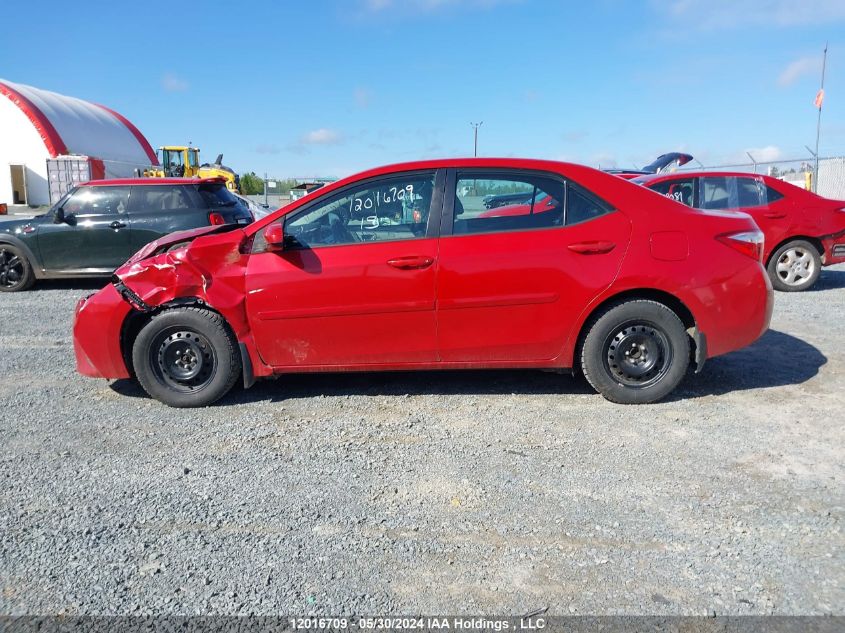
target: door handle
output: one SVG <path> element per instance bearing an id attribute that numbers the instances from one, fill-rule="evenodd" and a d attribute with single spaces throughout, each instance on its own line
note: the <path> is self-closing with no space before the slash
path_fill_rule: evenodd
<path id="1" fill-rule="evenodd" d="M 111 228 L 116 230 L 122 228 L 126 227 L 126 224 L 122 222 L 116 220 L 112 222 L 111 222 L 109 226 Z"/>
<path id="2" fill-rule="evenodd" d="M 767 212 L 763 213 L 763 217 L 770 219 L 780 219 L 786 217 L 786 213 L 782 212 L 770 211 L 772 212 Z"/>
<path id="3" fill-rule="evenodd" d="M 387 261 L 387 264 L 393 267 L 402 270 L 423 269 L 432 265 L 434 261 L 434 258 L 423 256 L 405 256 L 391 259 Z"/>
<path id="4" fill-rule="evenodd" d="M 590 241 L 586 242 L 575 243 L 568 245 L 569 249 L 579 254 L 603 254 L 608 253 L 615 248 L 615 243 L 608 241 Z"/>

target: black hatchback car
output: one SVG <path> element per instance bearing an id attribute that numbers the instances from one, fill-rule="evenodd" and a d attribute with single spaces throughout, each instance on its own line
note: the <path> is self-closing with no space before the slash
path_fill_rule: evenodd
<path id="1" fill-rule="evenodd" d="M 125 179 L 88 182 L 73 188 L 46 213 L 33 218 L 0 221 L 0 291 L 18 291 L 27 289 L 38 279 L 108 276 L 134 253 L 146 244 L 172 232 L 219 224 L 250 224 L 253 220 L 253 215 L 243 202 L 229 191 L 222 179 Z"/>

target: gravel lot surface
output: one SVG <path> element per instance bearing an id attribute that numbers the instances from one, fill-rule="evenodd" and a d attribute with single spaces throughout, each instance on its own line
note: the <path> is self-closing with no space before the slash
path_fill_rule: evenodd
<path id="1" fill-rule="evenodd" d="M 845 265 L 825 270 L 815 291 L 778 295 L 771 330 L 754 347 L 710 361 L 703 374 L 689 377 L 672 401 L 637 408 L 615 405 L 590 392 L 583 380 L 532 371 L 297 376 L 234 392 L 214 408 L 175 411 L 149 399 L 134 383 L 95 381 L 74 374 L 70 327 L 74 302 L 97 284 L 52 282 L 30 292 L 0 297 L 0 613 L 130 614 L 341 613 L 524 613 L 548 606 L 551 614 L 842 614 L 845 603 L 845 553 L 842 528 L 845 511 L 845 395 Z"/>

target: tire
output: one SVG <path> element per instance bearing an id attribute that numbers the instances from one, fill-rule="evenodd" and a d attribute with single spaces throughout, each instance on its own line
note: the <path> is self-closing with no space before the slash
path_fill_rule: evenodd
<path id="1" fill-rule="evenodd" d="M 7 243 L 0 243 L 0 292 L 14 292 L 27 290 L 35 283 L 35 277 L 33 268 L 26 256 L 19 248 Z"/>
<path id="2" fill-rule="evenodd" d="M 673 391 L 685 376 L 690 360 L 690 340 L 683 323 L 675 313 L 663 304 L 648 300 L 630 300 L 610 307 L 599 314 L 588 325 L 581 349 L 581 368 L 589 384 L 609 401 L 621 404 L 644 404 L 658 401 Z M 622 355 L 622 348 L 634 352 Z"/>
<path id="3" fill-rule="evenodd" d="M 773 287 L 777 290 L 787 292 L 797 292 L 806 290 L 813 286 L 819 278 L 822 266 L 821 257 L 816 247 L 810 242 L 803 240 L 794 240 L 783 245 L 774 252 L 769 261 L 767 268 Z"/>
<path id="4" fill-rule="evenodd" d="M 150 396 L 172 407 L 198 407 L 210 405 L 228 393 L 241 373 L 241 360 L 237 341 L 223 318 L 218 314 L 206 309 L 191 306 L 167 310 L 156 315 L 141 330 L 133 343 L 132 358 L 135 374 L 140 384 Z"/>

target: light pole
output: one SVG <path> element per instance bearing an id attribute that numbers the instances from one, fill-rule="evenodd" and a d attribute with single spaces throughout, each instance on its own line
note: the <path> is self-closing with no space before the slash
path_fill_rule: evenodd
<path id="1" fill-rule="evenodd" d="M 824 100 L 824 81 L 826 65 L 826 59 L 828 46 L 827 41 L 825 47 L 823 54 L 823 60 L 820 89 L 814 102 L 818 109 L 816 142 L 814 155 L 815 161 L 815 166 L 813 178 L 813 192 L 817 193 L 819 170 L 819 157 L 820 123 L 823 100 Z"/>
<path id="2" fill-rule="evenodd" d="M 478 128 L 483 125 L 483 121 L 476 123 L 470 122 L 470 124 L 474 129 L 474 157 L 477 157 L 478 135 Z"/>

